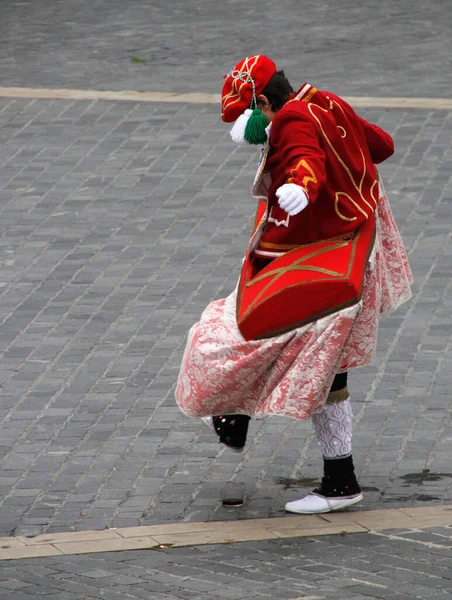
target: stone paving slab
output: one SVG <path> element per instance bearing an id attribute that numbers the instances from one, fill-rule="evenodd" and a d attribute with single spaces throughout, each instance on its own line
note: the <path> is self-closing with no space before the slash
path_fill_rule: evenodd
<path id="1" fill-rule="evenodd" d="M 1 39 L 6 51 L 0 57 L 1 86 L 52 87 L 180 92 L 218 92 L 224 75 L 245 55 L 268 54 L 295 80 L 310 82 L 343 95 L 418 96 L 450 97 L 451 14 L 449 0 L 432 0 L 414 3 L 407 0 L 348 0 L 344 1 L 288 0 L 281 4 L 270 0 L 261 0 L 259 4 L 224 0 L 220 3 L 209 0 L 194 0 L 189 2 L 157 0 L 100 1 L 80 0 L 70 3 L 59 1 L 19 2 L 15 0 L 3 0 L 0 27 Z"/>
<path id="2" fill-rule="evenodd" d="M 215 104 L 220 107 L 220 94 L 196 93 L 148 92 L 80 89 L 11 87 L 0 87 L 0 97 L 13 98 L 50 99 L 126 101 L 143 102 L 158 102 L 206 104 Z M 419 97 L 393 97 L 355 96 L 343 96 L 343 99 L 356 108 L 408 108 L 446 110 L 452 110 L 452 100 L 447 98 Z"/>
<path id="3" fill-rule="evenodd" d="M 435 527 L 421 531 L 399 528 L 377 533 L 332 535 L 319 537 L 292 538 L 221 545 L 208 545 L 186 548 L 163 548 L 135 551 L 124 551 L 90 555 L 54 556 L 0 562 L 0 599 L 27 600 L 43 596 L 58 600 L 142 598 L 163 600 L 252 599 L 278 598 L 289 600 L 365 600 L 372 598 L 395 600 L 406 600 L 431 598 L 435 600 L 450 598 L 452 587 L 452 544 L 450 527 Z"/>
<path id="4" fill-rule="evenodd" d="M 29 535 L 182 522 L 244 519 L 283 516 L 283 505 L 315 486 L 321 471 L 321 458 L 314 444 L 310 425 L 277 418 L 252 422 L 247 452 L 238 457 L 223 450 L 206 427 L 182 415 L 174 402 L 174 386 L 188 330 L 208 302 L 231 292 L 236 283 L 255 205 L 248 195 L 258 155 L 253 149 L 233 147 L 215 106 L 208 105 L 2 98 L 0 102 L 0 231 L 0 328 L 0 535 Z M 363 109 L 361 114 L 386 128 L 395 137 L 397 153 L 381 170 L 415 273 L 412 301 L 382 321 L 376 365 L 350 375 L 355 416 L 354 457 L 366 499 L 357 510 L 451 504 L 450 440 L 451 298 L 450 290 L 452 113 L 443 110 Z M 226 482 L 244 483 L 246 500 L 244 507 L 232 512 L 220 506 L 220 493 Z"/>
<path id="5" fill-rule="evenodd" d="M 24 559 L 38 556 L 67 555 L 114 552 L 125 550 L 175 548 L 176 547 L 190 547 L 208 544 L 229 544 L 237 542 L 262 541 L 287 538 L 352 534 L 357 533 L 379 532 L 396 528 L 419 532 L 420 539 L 424 539 L 422 530 L 431 527 L 452 527 L 452 505 L 441 505 L 433 507 L 420 507 L 408 509 L 392 509 L 351 512 L 344 512 L 306 516 L 287 516 L 283 518 L 270 518 L 232 521 L 220 521 L 147 526 L 122 528 L 94 531 L 69 532 L 29 536 L 8 537 L 0 538 L 0 560 Z"/>

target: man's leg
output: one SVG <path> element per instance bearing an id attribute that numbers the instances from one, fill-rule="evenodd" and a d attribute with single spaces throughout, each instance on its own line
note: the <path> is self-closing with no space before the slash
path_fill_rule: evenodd
<path id="1" fill-rule="evenodd" d="M 341 509 L 356 503 L 362 499 L 361 491 L 355 475 L 352 457 L 352 422 L 353 416 L 347 388 L 347 373 L 336 375 L 326 404 L 322 412 L 313 415 L 312 419 L 315 432 L 322 454 L 324 462 L 324 473 L 320 487 L 300 500 L 287 503 L 285 509 L 289 512 L 304 514 L 312 514 L 328 512 Z"/>
<path id="2" fill-rule="evenodd" d="M 230 449 L 236 452 L 242 452 L 245 446 L 250 416 L 237 414 L 238 415 L 230 415 L 206 417 L 202 418 L 202 419 L 206 424 L 214 429 L 220 442 Z"/>

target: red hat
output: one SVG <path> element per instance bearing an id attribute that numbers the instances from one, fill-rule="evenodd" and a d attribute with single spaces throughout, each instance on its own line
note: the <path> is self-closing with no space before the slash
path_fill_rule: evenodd
<path id="1" fill-rule="evenodd" d="M 266 56 L 260 55 L 247 57 L 237 64 L 234 69 L 225 76 L 225 81 L 222 91 L 222 120 L 225 122 L 234 122 L 253 102 L 253 108 L 256 108 L 256 98 L 265 88 L 277 70 L 274 62 Z"/>

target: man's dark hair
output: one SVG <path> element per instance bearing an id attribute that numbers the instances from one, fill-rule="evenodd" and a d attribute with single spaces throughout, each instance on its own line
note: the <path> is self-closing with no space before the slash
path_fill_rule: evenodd
<path id="1" fill-rule="evenodd" d="M 261 94 L 267 97 L 273 111 L 276 112 L 282 108 L 289 99 L 290 95 L 294 90 L 286 77 L 283 70 L 280 70 L 275 73 Z"/>

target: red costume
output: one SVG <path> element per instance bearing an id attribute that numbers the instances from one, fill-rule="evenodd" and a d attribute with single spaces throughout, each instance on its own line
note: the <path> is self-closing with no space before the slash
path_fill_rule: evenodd
<path id="1" fill-rule="evenodd" d="M 235 122 L 230 135 L 236 143 L 266 144 L 251 193 L 260 201 L 253 231 L 237 289 L 227 298 L 212 302 L 190 330 L 176 389 L 176 400 L 186 415 L 203 417 L 214 428 L 220 441 L 237 452 L 244 449 L 249 418 L 273 414 L 312 420 L 324 460 L 324 474 L 320 487 L 301 499 L 286 503 L 287 512 L 306 514 L 324 513 L 352 506 L 363 498 L 354 470 L 351 452 L 352 413 L 347 386 L 347 370 L 372 363 L 374 357 L 379 315 L 395 308 L 410 297 L 411 274 L 406 254 L 375 166 L 393 154 L 393 140 L 384 131 L 360 118 L 346 102 L 329 92 L 320 92 L 308 84 L 289 97 L 291 86 L 268 57 L 251 55 L 240 62 L 225 78 L 222 96 L 222 117 L 225 122 Z"/>
<path id="2" fill-rule="evenodd" d="M 318 319 L 360 301 L 365 266 L 373 246 L 375 214 L 380 193 L 376 165 L 394 153 L 393 140 L 386 132 L 359 117 L 347 103 L 333 93 L 321 92 L 306 82 L 274 115 L 266 131 L 267 140 L 251 193 L 261 201 L 238 288 L 237 318 L 240 331 L 247 340 L 275 335 Z M 243 123 L 239 114 L 249 107 L 256 109 L 259 95 L 276 72 L 275 63 L 263 55 L 244 58 L 226 78 L 222 95 L 222 119 L 227 122 L 238 120 L 230 135 L 238 142 L 242 141 L 241 129 L 244 125 L 243 140 L 247 141 L 248 119 L 252 120 L 251 110 L 245 111 Z M 280 194 L 286 188 L 304 203 L 299 210 L 291 210 Z M 253 143 L 259 143 L 261 137 L 254 135 Z M 279 259 L 266 266 L 268 260 Z"/>
<path id="3" fill-rule="evenodd" d="M 350 235 L 360 227 L 375 210 L 379 195 L 377 170 L 374 163 L 380 163 L 394 153 L 393 139 L 380 128 L 361 119 L 345 101 L 331 93 L 320 91 L 306 83 L 297 95 L 278 112 L 271 125 L 269 141 L 254 188 L 259 190 L 260 181 L 267 173 L 272 177 L 267 190 L 268 204 L 265 227 L 255 250 L 257 256 L 276 257 L 299 246 L 321 240 L 336 239 L 350 239 Z M 305 189 L 310 203 L 303 211 L 292 217 L 277 204 L 276 190 L 285 183 L 294 183 Z"/>
<path id="4" fill-rule="evenodd" d="M 237 317 L 240 330 L 247 340 L 275 335 L 318 319 L 360 301 L 364 271 L 374 240 L 374 215 L 380 192 L 375 164 L 388 158 L 394 151 L 392 138 L 378 127 L 361 119 L 345 101 L 328 92 L 320 92 L 308 84 L 304 85 L 277 113 L 268 129 L 268 140 L 252 191 L 261 201 L 262 218 L 256 220 L 256 226 L 242 271 L 237 303 Z M 279 205 L 277 191 L 286 184 L 294 184 L 305 191 L 308 201 L 307 206 L 293 217 Z M 278 259 L 262 269 L 260 264 L 258 277 L 252 256 L 267 259 Z M 278 310 L 282 303 L 284 311 Z"/>

